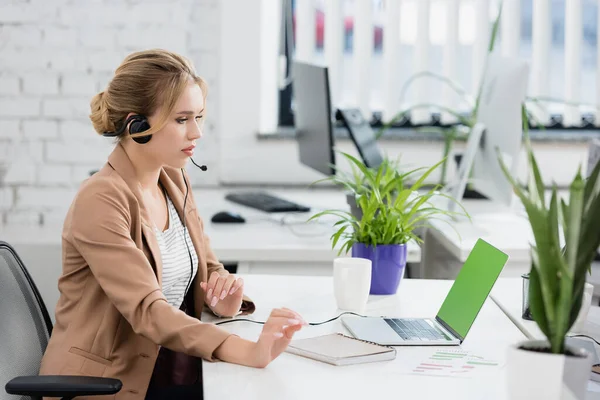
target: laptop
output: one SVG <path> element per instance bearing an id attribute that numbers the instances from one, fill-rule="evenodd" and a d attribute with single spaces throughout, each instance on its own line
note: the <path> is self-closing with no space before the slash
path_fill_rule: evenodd
<path id="1" fill-rule="evenodd" d="M 376 317 L 342 317 L 342 323 L 355 338 L 389 346 L 414 345 L 460 345 L 464 340 L 504 266 L 508 260 L 508 256 L 482 239 L 478 239 L 458 275 L 436 316 L 432 318 L 398 318 Z"/>

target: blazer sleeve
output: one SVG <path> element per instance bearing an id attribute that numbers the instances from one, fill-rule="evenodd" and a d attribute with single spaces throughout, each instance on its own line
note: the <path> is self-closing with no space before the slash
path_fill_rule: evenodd
<path id="1" fill-rule="evenodd" d="M 70 239 L 75 247 L 86 261 L 93 275 L 113 304 L 129 323 L 135 332 L 168 349 L 213 361 L 213 354 L 217 347 L 226 340 L 230 333 L 212 324 L 206 324 L 169 305 L 159 286 L 153 268 L 145 254 L 136 244 L 132 238 L 131 232 L 132 228 L 127 196 L 121 188 L 116 188 L 109 183 L 96 181 L 94 186 L 81 191 L 74 203 L 71 222 Z"/>

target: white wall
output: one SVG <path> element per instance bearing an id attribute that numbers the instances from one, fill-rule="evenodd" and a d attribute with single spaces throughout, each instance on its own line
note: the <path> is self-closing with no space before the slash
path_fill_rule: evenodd
<path id="1" fill-rule="evenodd" d="M 0 0 L 0 166 L 6 174 L 0 183 L 0 212 L 4 223 L 17 224 L 61 221 L 77 187 L 90 171 L 102 166 L 113 145 L 112 139 L 99 137 L 93 130 L 88 118 L 90 98 L 97 92 L 104 89 L 114 70 L 128 53 L 147 48 L 160 47 L 179 52 L 191 58 L 200 74 L 208 81 L 210 93 L 205 137 L 197 158 L 212 166 L 208 173 L 190 171 L 194 183 L 216 184 L 218 180 L 216 131 L 218 124 L 217 117 L 220 9 L 218 0 L 162 0 L 138 1 L 112 0 L 40 0 L 22 1 Z"/>
<path id="2" fill-rule="evenodd" d="M 276 127 L 277 99 L 277 54 L 280 8 L 278 0 L 154 0 L 138 1 L 116 0 L 0 0 L 0 171 L 9 170 L 4 177 L 0 176 L 0 222 L 7 224 L 60 223 L 77 187 L 91 169 L 100 168 L 112 147 L 112 142 L 95 134 L 87 117 L 91 96 L 105 87 L 114 70 L 129 52 L 160 46 L 191 57 L 199 72 L 209 83 L 208 113 L 205 133 L 195 160 L 209 166 L 208 172 L 202 173 L 191 166 L 190 171 L 194 185 L 242 184 L 304 185 L 322 177 L 298 163 L 295 143 L 291 140 L 258 140 L 255 133 L 272 130 Z M 571 179 L 579 163 L 586 161 L 586 147 L 582 144 L 549 144 L 536 145 L 543 171 L 549 181 L 565 184 Z M 384 150 L 392 156 L 401 155 L 404 163 L 418 166 L 435 164 L 441 157 L 441 142 L 383 142 Z M 343 149 L 352 150 L 347 142 L 342 144 Z"/>

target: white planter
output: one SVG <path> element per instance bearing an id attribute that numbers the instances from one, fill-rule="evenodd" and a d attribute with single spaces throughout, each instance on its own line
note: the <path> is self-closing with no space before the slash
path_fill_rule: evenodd
<path id="1" fill-rule="evenodd" d="M 509 399 L 514 400 L 526 399 L 563 400 L 585 400 L 588 380 L 590 376 L 592 364 L 592 357 L 583 349 L 567 346 L 567 349 L 579 356 L 569 356 L 538 352 L 522 349 L 549 348 L 548 342 L 541 340 L 531 340 L 517 343 L 509 349 L 507 360 L 507 376 Z"/>

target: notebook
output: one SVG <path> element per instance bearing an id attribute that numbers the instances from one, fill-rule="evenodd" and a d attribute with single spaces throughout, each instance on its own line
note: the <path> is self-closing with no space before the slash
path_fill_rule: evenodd
<path id="1" fill-rule="evenodd" d="M 288 345 L 287 352 L 319 361 L 338 366 L 389 360 L 395 359 L 397 351 L 393 348 L 362 340 L 347 336 L 341 333 L 333 333 L 311 338 L 294 340 Z"/>

